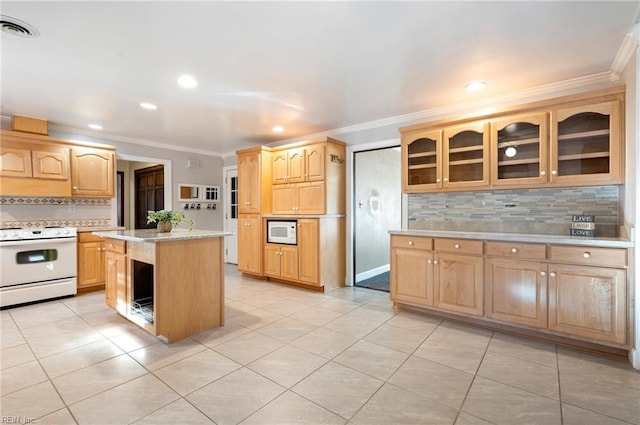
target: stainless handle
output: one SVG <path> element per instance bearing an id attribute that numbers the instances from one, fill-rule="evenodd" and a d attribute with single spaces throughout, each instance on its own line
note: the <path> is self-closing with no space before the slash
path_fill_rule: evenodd
<path id="1" fill-rule="evenodd" d="M 518 249 L 514 247 L 514 248 L 511 249 L 511 252 L 515 254 L 516 253 L 518 252 Z"/>
<path id="2" fill-rule="evenodd" d="M 546 276 L 546 272 L 545 271 L 541 271 L 540 274 L 540 276 L 544 277 Z"/>
<path id="3" fill-rule="evenodd" d="M 584 258 L 586 259 L 590 258 L 591 254 L 588 252 L 584 252 L 583 255 Z"/>
<path id="4" fill-rule="evenodd" d="M 555 278 L 557 276 L 556 272 L 552 272 L 551 271 L 550 276 Z"/>

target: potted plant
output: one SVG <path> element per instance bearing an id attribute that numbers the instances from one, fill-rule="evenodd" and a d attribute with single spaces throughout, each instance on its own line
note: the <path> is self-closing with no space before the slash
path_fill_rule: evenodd
<path id="1" fill-rule="evenodd" d="M 158 223 L 157 228 L 158 232 L 170 232 L 174 226 L 176 227 L 184 220 L 188 221 L 189 225 L 189 230 L 192 230 L 195 223 L 194 219 L 186 219 L 184 214 L 182 212 L 169 210 L 160 210 L 158 211 L 148 211 L 147 219 L 147 223 Z"/>

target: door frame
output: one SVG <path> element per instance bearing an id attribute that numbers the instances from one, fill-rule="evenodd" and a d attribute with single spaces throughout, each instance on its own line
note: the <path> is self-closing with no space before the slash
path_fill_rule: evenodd
<path id="1" fill-rule="evenodd" d="M 223 223 L 223 230 L 234 233 L 232 236 L 228 236 L 224 238 L 224 247 L 225 251 L 224 258 L 225 264 L 227 261 L 228 238 L 235 238 L 236 240 L 235 246 L 238 247 L 237 234 L 237 229 L 227 229 L 227 220 L 226 215 L 231 205 L 231 201 L 229 198 L 229 184 L 226 180 L 227 173 L 235 169 L 237 177 L 238 169 L 238 165 L 223 166 L 222 170 L 223 186 L 224 187 L 222 200 L 223 199 L 224 210 Z M 236 252 L 236 264 L 238 256 Z"/>
<path id="2" fill-rule="evenodd" d="M 355 178 L 354 161 L 356 152 L 395 147 L 401 145 L 401 140 L 399 136 L 398 138 L 388 139 L 375 142 L 366 143 L 355 145 L 347 145 L 346 164 L 346 192 L 347 196 L 346 209 L 346 232 L 347 236 L 346 241 L 346 277 L 345 284 L 348 286 L 354 286 L 354 264 L 355 254 L 354 250 L 355 232 L 354 214 L 355 204 L 355 188 L 354 184 Z M 403 193 L 401 196 L 401 218 L 402 228 L 407 228 L 408 221 L 407 216 L 408 195 Z M 403 190 L 400 186 L 398 190 Z"/>
<path id="3" fill-rule="evenodd" d="M 146 157 L 135 155 L 123 154 L 116 151 L 116 162 L 119 160 L 126 161 L 155 163 L 164 165 L 164 204 L 166 209 L 174 209 L 172 202 L 173 197 L 172 194 L 172 162 L 168 159 L 163 159 Z M 117 223 L 117 202 L 112 202 L 111 219 L 112 223 Z M 130 198 L 126 202 L 126 214 L 130 214 L 132 206 L 130 204 Z M 130 183 L 131 176 L 129 176 L 129 180 L 125 182 L 125 185 L 131 184 Z"/>

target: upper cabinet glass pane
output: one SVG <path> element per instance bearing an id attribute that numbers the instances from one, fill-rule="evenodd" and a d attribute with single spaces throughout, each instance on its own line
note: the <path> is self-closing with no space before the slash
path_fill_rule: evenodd
<path id="1" fill-rule="evenodd" d="M 558 123 L 558 167 L 557 172 L 559 176 L 591 174 L 610 174 L 610 119 L 609 115 L 593 112 L 585 112 L 573 115 Z"/>
<path id="2" fill-rule="evenodd" d="M 484 177 L 484 136 L 482 132 L 468 130 L 464 130 L 453 135 L 447 138 L 448 148 L 448 181 L 452 183 L 461 182 L 483 181 Z"/>
<path id="3" fill-rule="evenodd" d="M 541 171 L 540 166 L 541 151 L 540 148 L 540 125 L 534 124 L 527 122 L 514 122 L 497 131 L 497 175 L 498 180 L 505 180 L 538 177 Z"/>
<path id="4" fill-rule="evenodd" d="M 436 183 L 438 177 L 437 162 L 437 147 L 438 141 L 435 139 L 424 137 L 412 141 L 408 146 L 408 184 L 413 185 L 432 184 Z"/>

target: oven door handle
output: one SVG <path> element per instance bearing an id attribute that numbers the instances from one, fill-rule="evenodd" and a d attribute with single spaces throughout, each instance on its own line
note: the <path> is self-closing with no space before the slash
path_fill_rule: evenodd
<path id="1" fill-rule="evenodd" d="M 35 239 L 12 241 L 0 241 L 0 247 L 19 246 L 42 245 L 47 245 L 65 243 L 75 243 L 77 238 L 74 237 L 70 238 L 59 238 L 39 239 Z"/>

